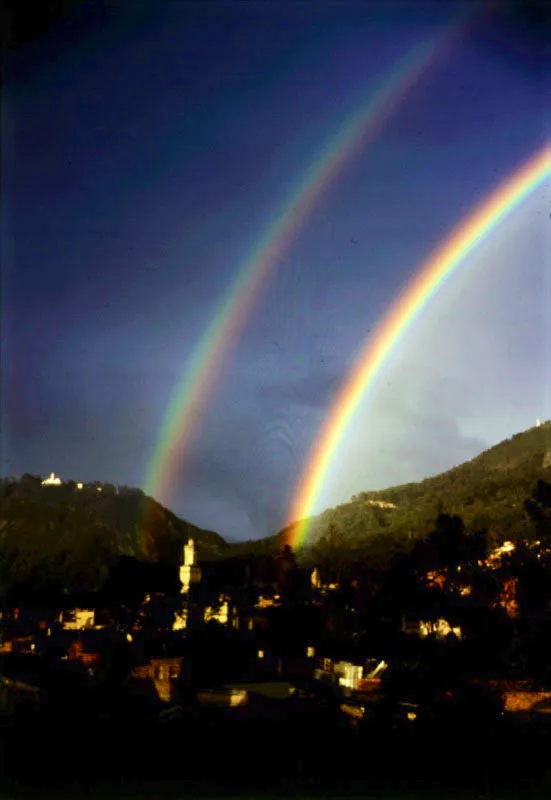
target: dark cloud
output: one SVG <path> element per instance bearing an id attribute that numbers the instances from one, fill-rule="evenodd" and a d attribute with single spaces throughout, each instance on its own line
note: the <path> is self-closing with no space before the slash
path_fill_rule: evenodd
<path id="1" fill-rule="evenodd" d="M 525 70 L 529 75 L 549 73 L 549 60 L 551 56 L 551 7 L 548 0 L 501 0 L 500 4 L 496 3 L 492 13 L 488 13 L 482 18 L 478 33 L 478 40 L 493 56 L 518 69 Z"/>
<path id="2" fill-rule="evenodd" d="M 231 408 L 227 396 L 223 415 L 219 408 L 224 402 L 218 403 L 198 439 L 195 450 L 174 490 L 172 505 L 179 513 L 190 518 L 190 508 L 195 515 L 193 520 L 206 527 L 217 527 L 221 534 L 242 538 L 252 538 L 275 533 L 285 522 L 291 495 L 305 461 L 307 451 L 316 426 L 289 414 L 286 401 L 272 397 L 270 404 L 255 404 L 245 412 L 240 408 Z M 220 505 L 228 511 L 225 515 L 220 513 Z"/>
<path id="3" fill-rule="evenodd" d="M 283 485 L 288 479 L 283 470 L 278 472 L 277 468 L 264 461 L 254 465 L 240 463 L 236 448 L 234 458 L 224 445 L 235 446 L 237 441 L 232 442 L 219 442 L 216 451 L 201 454 L 194 459 L 191 480 L 183 485 L 180 492 L 176 489 L 174 494 L 185 508 L 192 509 L 198 504 L 196 521 L 208 527 L 209 504 L 216 511 L 219 521 L 218 528 L 221 535 L 236 539 L 257 538 L 276 532 L 285 514 L 285 507 Z M 225 507 L 227 511 L 226 521 L 220 517 L 219 507 Z"/>

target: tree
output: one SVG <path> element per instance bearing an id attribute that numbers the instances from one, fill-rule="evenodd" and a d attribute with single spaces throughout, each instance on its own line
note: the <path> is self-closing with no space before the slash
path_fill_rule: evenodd
<path id="1" fill-rule="evenodd" d="M 332 521 L 329 525 L 326 531 L 317 541 L 312 550 L 312 554 L 321 572 L 327 577 L 334 578 L 336 583 L 340 583 L 344 566 L 350 558 L 350 544 L 339 527 Z"/>
<path id="2" fill-rule="evenodd" d="M 525 502 L 525 510 L 532 527 L 534 538 L 545 542 L 548 547 L 551 543 L 551 484 L 539 479 L 534 495 Z"/>
<path id="3" fill-rule="evenodd" d="M 285 544 L 280 554 L 276 559 L 276 578 L 279 591 L 284 601 L 289 601 L 293 596 L 298 570 L 296 557 L 290 545 Z"/>

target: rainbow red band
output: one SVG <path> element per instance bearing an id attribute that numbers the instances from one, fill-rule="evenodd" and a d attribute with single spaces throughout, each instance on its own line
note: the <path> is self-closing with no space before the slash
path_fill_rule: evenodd
<path id="1" fill-rule="evenodd" d="M 239 271 L 216 315 L 204 334 L 195 353 L 175 391 L 164 418 L 157 445 L 145 479 L 145 492 L 166 505 L 170 500 L 175 482 L 182 482 L 182 471 L 188 460 L 198 429 L 229 356 L 239 339 L 251 310 L 257 302 L 271 275 L 320 200 L 356 153 L 364 150 L 368 141 L 374 138 L 410 88 L 425 71 L 435 56 L 446 47 L 451 33 L 455 34 L 458 28 L 455 24 L 433 41 L 418 45 L 399 62 L 394 70 L 360 108 L 329 141 L 324 151 L 313 162 L 284 204 L 279 213 Z M 147 516 L 142 523 L 147 527 Z"/>
<path id="2" fill-rule="evenodd" d="M 323 425 L 314 445 L 293 502 L 289 517 L 288 542 L 295 548 L 304 545 L 307 539 L 315 506 L 338 447 L 361 401 L 372 386 L 394 349 L 425 306 L 471 251 L 486 238 L 526 198 L 551 175 L 551 145 L 547 145 L 500 185 L 464 220 L 454 228 L 449 236 L 417 271 L 416 276 L 404 291 L 363 348 L 347 380 L 340 391 Z"/>

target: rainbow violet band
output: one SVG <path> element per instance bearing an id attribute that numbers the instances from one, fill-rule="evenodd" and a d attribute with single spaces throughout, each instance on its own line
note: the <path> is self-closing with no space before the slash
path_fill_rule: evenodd
<path id="1" fill-rule="evenodd" d="M 418 269 L 414 278 L 398 298 L 373 335 L 369 337 L 330 410 L 315 441 L 292 504 L 287 531 L 287 542 L 296 548 L 303 546 L 307 540 L 316 503 L 337 450 L 358 406 L 381 372 L 389 357 L 426 305 L 455 270 L 465 259 L 513 210 L 551 175 L 551 146 L 549 143 L 502 183 L 471 213 L 455 227 L 447 238 Z"/>
<path id="2" fill-rule="evenodd" d="M 451 36 L 458 34 L 456 24 L 434 39 L 417 45 L 398 62 L 391 74 L 386 77 L 328 142 L 324 150 L 314 158 L 310 166 L 288 197 L 256 246 L 242 265 L 211 323 L 207 329 L 174 392 L 163 421 L 145 480 L 145 492 L 165 505 L 169 502 L 176 481 L 181 483 L 185 466 L 215 386 L 219 382 L 229 356 L 239 339 L 251 310 L 256 304 L 270 276 L 317 205 L 341 173 L 348 162 L 374 138 L 410 89 L 438 54 L 447 50 Z M 142 525 L 148 526 L 147 510 Z"/>

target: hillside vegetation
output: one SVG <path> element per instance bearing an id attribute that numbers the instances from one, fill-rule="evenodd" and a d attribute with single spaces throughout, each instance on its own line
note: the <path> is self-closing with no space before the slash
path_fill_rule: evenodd
<path id="1" fill-rule="evenodd" d="M 127 555 L 150 561 L 177 563 L 183 543 L 191 536 L 197 542 L 199 560 L 277 553 L 285 542 L 289 529 L 259 540 L 229 544 L 219 535 L 182 520 L 138 489 L 95 483 L 80 488 L 72 481 L 60 486 L 42 486 L 40 477 L 26 475 L 18 481 L 6 479 L 0 483 L 0 590 L 20 585 L 96 588 L 105 580 L 109 563 L 116 555 Z M 468 462 L 423 481 L 356 495 L 348 502 L 326 510 L 312 521 L 310 542 L 297 553 L 302 562 L 318 562 L 322 552 L 336 560 L 343 551 L 352 551 L 375 564 L 386 564 L 406 543 L 429 534 L 439 513 L 461 515 L 468 533 L 486 528 L 501 537 L 514 539 L 531 533 L 531 523 L 525 512 L 525 502 L 532 494 L 539 479 L 551 481 L 551 421 L 511 437 Z"/>
<path id="2" fill-rule="evenodd" d="M 118 555 L 127 555 L 150 561 L 173 563 L 178 560 L 182 545 L 190 536 L 196 541 L 199 558 L 203 560 L 221 557 L 227 548 L 225 541 L 216 533 L 203 530 L 181 519 L 139 490 L 99 483 L 87 484 L 80 490 L 72 480 L 60 486 L 42 486 L 40 478 L 26 474 L 19 481 L 4 479 L 0 486 L 0 584 L 5 589 L 21 583 L 31 583 L 37 588 L 43 584 L 95 589 L 103 581 L 109 561 Z"/>
<path id="3" fill-rule="evenodd" d="M 438 475 L 419 482 L 392 487 L 381 491 L 366 491 L 353 496 L 349 502 L 328 509 L 312 520 L 309 545 L 301 553 L 302 560 L 308 558 L 311 548 L 328 541 L 362 551 L 373 556 L 378 552 L 388 554 L 408 540 L 428 535 L 439 513 L 457 514 L 463 518 L 467 531 L 489 529 L 506 538 L 517 538 L 528 532 L 530 525 L 525 513 L 524 503 L 532 494 L 539 479 L 551 480 L 551 421 L 511 437 L 482 453 L 472 460 Z M 285 530 L 275 536 L 239 545 L 240 552 L 264 552 L 276 549 L 285 538 Z"/>

